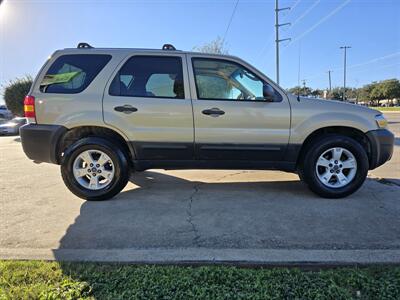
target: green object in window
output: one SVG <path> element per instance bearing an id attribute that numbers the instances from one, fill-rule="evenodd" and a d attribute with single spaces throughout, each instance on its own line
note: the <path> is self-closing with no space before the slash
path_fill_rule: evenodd
<path id="1" fill-rule="evenodd" d="M 41 85 L 48 85 L 62 83 L 67 83 L 69 82 L 79 74 L 82 72 L 78 71 L 74 71 L 76 72 L 72 72 L 57 74 L 51 74 L 45 75 L 45 76 L 42 81 Z"/>

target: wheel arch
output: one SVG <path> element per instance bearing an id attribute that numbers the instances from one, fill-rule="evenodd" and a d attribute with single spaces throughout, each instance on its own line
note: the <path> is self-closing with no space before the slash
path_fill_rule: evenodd
<path id="1" fill-rule="evenodd" d="M 72 144 L 79 140 L 83 138 L 90 137 L 100 137 L 105 138 L 114 142 L 121 146 L 123 150 L 128 156 L 129 162 L 132 163 L 135 156 L 134 150 L 130 144 L 124 137 L 122 134 L 113 129 L 107 127 L 97 126 L 79 126 L 70 128 L 59 138 L 57 152 L 58 162 L 61 163 L 62 162 L 63 154 Z"/>
<path id="2" fill-rule="evenodd" d="M 369 162 L 371 162 L 371 145 L 369 140 L 366 134 L 357 128 L 344 126 L 331 126 L 327 127 L 319 128 L 308 135 L 302 144 L 296 162 L 296 168 L 300 167 L 303 162 L 305 154 L 310 146 L 317 140 L 323 136 L 327 134 L 337 134 L 349 137 L 357 141 L 366 151 L 368 158 Z"/>

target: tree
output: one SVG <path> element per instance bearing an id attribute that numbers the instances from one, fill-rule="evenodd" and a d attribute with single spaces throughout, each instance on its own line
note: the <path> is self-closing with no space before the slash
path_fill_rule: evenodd
<path id="1" fill-rule="evenodd" d="M 373 101 L 372 96 L 371 98 L 371 93 L 375 86 L 378 83 L 374 82 L 373 83 L 365 85 L 361 88 L 359 90 L 359 100 L 365 102 L 369 103 L 368 104 L 372 101 Z"/>
<path id="2" fill-rule="evenodd" d="M 23 104 L 25 96 L 29 93 L 30 88 L 32 84 L 32 79 L 30 76 L 26 76 L 22 78 L 17 78 L 9 82 L 4 88 L 4 99 L 8 109 L 15 115 L 20 116 L 24 116 L 24 111 Z"/>
<path id="3" fill-rule="evenodd" d="M 312 96 L 318 98 L 323 98 L 324 92 L 323 90 L 319 89 L 313 89 L 311 93 Z"/>
<path id="4" fill-rule="evenodd" d="M 295 87 L 288 89 L 288 93 L 289 92 L 295 95 L 307 96 L 314 95 L 312 94 L 312 90 L 311 88 L 306 86 L 304 87 L 299 86 L 295 86 Z"/>
<path id="5" fill-rule="evenodd" d="M 379 102 L 384 99 L 384 96 L 382 87 L 381 83 L 376 83 L 372 88 L 369 95 L 370 99 L 374 101 L 375 103 L 375 105 L 379 106 Z"/>
<path id="6" fill-rule="evenodd" d="M 349 99 L 357 99 L 358 95 L 358 90 L 355 88 L 346 88 L 346 98 Z"/>
<path id="7" fill-rule="evenodd" d="M 385 80 L 381 82 L 380 83 L 380 91 L 383 97 L 383 99 L 393 100 L 395 98 L 400 98 L 400 81 L 396 79 L 388 79 L 390 80 Z"/>
<path id="8" fill-rule="evenodd" d="M 203 53 L 222 54 L 228 54 L 228 50 L 226 49 L 223 41 L 221 37 L 218 36 L 216 39 L 211 41 L 211 42 L 204 44 L 201 46 L 197 46 L 193 47 L 193 51 L 201 52 Z"/>
<path id="9" fill-rule="evenodd" d="M 331 91 L 330 90 L 327 96 L 328 99 L 338 100 L 342 100 L 342 89 L 338 87 L 334 87 Z"/>

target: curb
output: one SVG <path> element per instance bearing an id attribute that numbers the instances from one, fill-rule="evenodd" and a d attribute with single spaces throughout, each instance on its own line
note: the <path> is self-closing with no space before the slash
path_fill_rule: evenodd
<path id="1" fill-rule="evenodd" d="M 300 266 L 305 265 L 355 265 L 378 264 L 400 264 L 400 249 L 386 250 L 370 250 L 366 249 L 358 250 L 315 250 L 293 249 L 219 249 L 197 248 L 167 249 L 54 249 L 5 248 L 0 248 L 0 259 L 11 260 L 11 259 L 24 260 L 77 261 L 106 262 L 112 262 L 142 264 L 220 264 L 277 266 L 278 265 L 296 265 Z"/>

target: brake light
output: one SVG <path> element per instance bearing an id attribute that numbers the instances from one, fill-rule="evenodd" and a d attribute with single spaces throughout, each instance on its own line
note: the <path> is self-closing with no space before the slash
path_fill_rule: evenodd
<path id="1" fill-rule="evenodd" d="M 24 113 L 25 117 L 35 119 L 35 98 L 34 96 L 26 95 L 24 101 Z"/>

